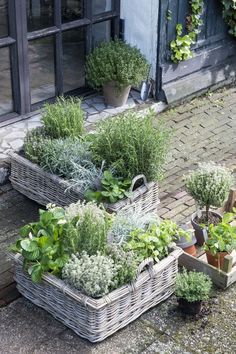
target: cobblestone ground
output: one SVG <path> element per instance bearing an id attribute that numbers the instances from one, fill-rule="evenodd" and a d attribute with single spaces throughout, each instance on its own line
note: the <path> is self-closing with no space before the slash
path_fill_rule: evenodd
<path id="1" fill-rule="evenodd" d="M 100 344 L 92 345 L 77 336 L 42 310 L 21 298 L 0 310 L 0 353 L 8 354 L 41 354 L 73 353 L 84 354 L 142 354 L 209 354 L 231 354 L 236 353 L 235 321 L 236 315 L 236 284 L 225 291 L 215 290 L 212 298 L 199 318 L 184 317 L 178 312 L 174 296 L 145 314 L 136 321 L 110 338 Z M 218 91 L 205 97 L 200 98 L 160 115 L 157 119 L 161 116 L 173 130 L 174 134 L 172 146 L 166 169 L 166 178 L 160 185 L 161 203 L 159 207 L 159 215 L 166 218 L 172 218 L 181 223 L 186 221 L 194 210 L 194 201 L 185 193 L 182 177 L 188 170 L 194 168 L 197 162 L 211 160 L 224 163 L 236 171 L 236 88 L 231 88 Z M 7 244 L 15 239 L 19 226 L 36 218 L 38 206 L 11 189 L 9 184 L 0 189 L 0 270 L 5 269 L 6 278 L 11 282 L 11 271 L 3 257 Z M 12 297 L 6 297 L 2 290 L 2 305 Z M 13 298 L 15 294 L 11 292 Z"/>

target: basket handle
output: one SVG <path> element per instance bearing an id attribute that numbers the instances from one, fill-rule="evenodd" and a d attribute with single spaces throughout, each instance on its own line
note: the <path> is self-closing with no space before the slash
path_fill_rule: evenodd
<path id="1" fill-rule="evenodd" d="M 139 174 L 141 175 L 138 175 L 132 179 L 132 182 L 130 188 L 130 192 L 133 192 L 134 187 L 137 181 L 141 180 L 142 178 L 143 182 L 143 183 L 148 190 L 148 183 L 146 178 L 144 174 Z"/>
<path id="2" fill-rule="evenodd" d="M 147 265 L 147 269 L 150 275 L 150 277 L 153 277 L 154 273 L 153 268 L 154 262 L 153 258 L 150 257 L 146 259 L 141 262 L 137 270 L 135 282 L 137 280 L 140 274 Z"/>

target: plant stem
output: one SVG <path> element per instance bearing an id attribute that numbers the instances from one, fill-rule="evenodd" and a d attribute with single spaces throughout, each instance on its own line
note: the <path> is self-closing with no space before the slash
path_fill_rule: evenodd
<path id="1" fill-rule="evenodd" d="M 210 205 L 206 205 L 206 219 L 208 225 L 209 217 L 209 213 Z"/>

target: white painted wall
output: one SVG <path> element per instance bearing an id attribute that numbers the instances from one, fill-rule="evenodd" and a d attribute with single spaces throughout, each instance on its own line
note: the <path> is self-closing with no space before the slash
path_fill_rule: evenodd
<path id="1" fill-rule="evenodd" d="M 125 20 L 125 40 L 132 45 L 136 45 L 146 57 L 150 64 L 152 64 L 151 75 L 152 79 L 155 80 L 156 67 L 157 51 L 157 34 L 158 16 L 158 12 L 159 0 L 121 0 L 121 18 Z"/>

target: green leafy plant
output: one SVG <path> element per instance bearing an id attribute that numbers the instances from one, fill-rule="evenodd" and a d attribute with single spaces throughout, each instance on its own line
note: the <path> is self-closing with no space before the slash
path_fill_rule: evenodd
<path id="1" fill-rule="evenodd" d="M 71 225 L 69 225 L 65 219 L 65 213 L 63 208 L 55 208 L 48 210 L 40 210 L 40 218 L 38 222 L 29 224 L 20 229 L 20 233 L 21 237 L 17 241 L 11 248 L 11 250 L 22 254 L 24 261 L 24 269 L 27 270 L 32 279 L 33 282 L 38 282 L 41 280 L 43 273 L 48 272 L 60 276 L 63 267 L 69 258 L 70 254 L 77 251 L 78 244 L 77 233 L 72 231 Z"/>
<path id="2" fill-rule="evenodd" d="M 137 113 L 129 112 L 104 121 L 99 124 L 96 134 L 90 134 L 87 138 L 91 143 L 91 149 L 94 160 L 99 167 L 105 160 L 105 168 L 114 171 L 114 175 L 124 180 L 133 178 L 139 174 L 145 174 L 148 180 L 157 180 L 161 178 L 163 174 L 163 168 L 170 139 L 170 131 L 160 122 L 155 128 L 154 125 L 155 114 L 152 110 L 148 112 L 145 117 L 140 117 Z"/>
<path id="3" fill-rule="evenodd" d="M 92 156 L 88 144 L 76 138 L 54 139 L 44 139 L 38 138 L 33 143 L 34 135 L 30 133 L 25 142 L 25 149 L 26 157 L 38 164 L 45 170 L 64 178 L 70 181 L 72 187 L 78 186 L 82 190 L 96 187 L 101 177 L 102 173 L 94 164 L 92 161 Z"/>
<path id="4" fill-rule="evenodd" d="M 87 295 L 92 297 L 97 298 L 101 297 L 109 293 L 110 289 L 115 286 L 114 279 L 117 273 L 116 267 L 113 260 L 109 256 L 103 255 L 98 252 L 96 254 L 89 256 L 85 251 L 80 254 L 76 255 L 72 255 L 71 259 L 66 263 L 63 269 L 62 276 L 64 280 L 73 286 Z"/>
<path id="5" fill-rule="evenodd" d="M 42 115 L 42 120 L 46 134 L 52 138 L 79 137 L 81 136 L 84 130 L 84 113 L 81 107 L 81 102 L 79 99 L 70 97 L 71 98 L 58 97 L 55 104 L 50 104 L 46 103 L 43 110 Z"/>
<path id="6" fill-rule="evenodd" d="M 110 244 L 107 248 L 107 254 L 113 259 L 116 269 L 117 274 L 114 278 L 115 285 L 115 289 L 125 284 L 131 283 L 135 278 L 137 274 L 137 269 L 139 264 L 138 259 L 136 255 L 133 251 L 125 251 L 122 247 L 115 244 Z"/>
<path id="7" fill-rule="evenodd" d="M 109 171 L 104 171 L 103 176 L 101 180 L 101 190 L 94 191 L 90 190 L 86 191 L 85 194 L 85 198 L 89 201 L 103 202 L 104 201 L 110 203 L 114 203 L 126 197 L 130 197 L 131 193 L 127 190 L 130 186 L 131 184 L 131 180 L 123 180 L 123 181 L 119 178 L 113 177 L 112 173 Z"/>
<path id="8" fill-rule="evenodd" d="M 234 250 L 236 249 L 236 226 L 234 226 L 230 224 L 236 217 L 236 210 L 235 208 L 234 213 L 227 213 L 223 215 L 222 222 L 219 223 L 215 226 L 211 224 L 209 225 L 208 232 L 208 236 L 209 236 L 206 242 L 205 241 L 204 249 L 211 252 L 214 256 L 215 255 L 220 252 L 226 252 L 230 253 Z"/>
<path id="9" fill-rule="evenodd" d="M 38 127 L 31 130 L 27 131 L 24 141 L 24 151 L 26 158 L 36 164 L 40 164 L 41 162 L 42 157 L 44 149 L 44 146 L 46 141 L 50 140 L 47 135 L 46 136 L 45 129 L 42 127 Z"/>
<path id="10" fill-rule="evenodd" d="M 169 220 L 164 220 L 158 225 L 152 224 L 147 230 L 137 229 L 131 232 L 130 237 L 125 247 L 132 250 L 137 253 L 139 258 L 140 262 L 150 257 L 154 259 L 157 262 L 168 255 L 169 249 L 174 242 L 178 236 L 177 234 L 178 230 L 177 224 Z"/>
<path id="11" fill-rule="evenodd" d="M 76 228 L 79 236 L 78 244 L 78 248 L 80 251 L 85 251 L 90 255 L 96 254 L 97 250 L 104 254 L 107 242 L 107 236 L 112 224 L 112 216 L 103 209 L 92 202 L 86 203 L 77 202 L 79 203 L 73 204 L 66 208 L 66 217 L 72 221 Z"/>
<path id="12" fill-rule="evenodd" d="M 187 21 L 186 25 L 187 33 L 183 33 L 183 25 L 178 23 L 176 26 L 176 39 L 171 41 L 170 45 L 171 53 L 171 59 L 174 63 L 178 63 L 181 61 L 187 60 L 193 57 L 192 45 L 196 43 L 197 34 L 200 32 L 200 27 L 202 24 L 201 16 L 203 12 L 204 0 L 190 0 L 191 14 L 187 17 Z"/>
<path id="13" fill-rule="evenodd" d="M 86 75 L 88 82 L 93 88 L 97 89 L 109 82 L 115 81 L 118 89 L 131 85 L 137 86 L 147 77 L 149 66 L 146 59 L 136 47 L 132 47 L 128 44 L 116 38 L 114 41 L 106 42 L 101 43 L 87 58 L 86 65 Z"/>
<path id="14" fill-rule="evenodd" d="M 206 221 L 208 224 L 209 216 L 209 211 L 210 207 L 221 207 L 226 199 L 228 195 L 230 188 L 233 183 L 233 178 L 232 174 L 230 170 L 223 166 L 217 165 L 213 162 L 207 163 L 199 163 L 198 169 L 190 172 L 188 176 L 185 176 L 185 182 L 187 190 L 189 193 L 195 200 L 201 208 L 205 207 L 206 211 Z"/>
<path id="15" fill-rule="evenodd" d="M 179 299 L 183 299 L 189 302 L 197 302 L 207 300 L 209 297 L 212 286 L 212 281 L 208 276 L 203 273 L 193 271 L 187 272 L 186 269 L 183 269 L 183 272 L 177 274 L 176 283 L 176 287 L 175 294 Z"/>
<path id="16" fill-rule="evenodd" d="M 236 37 L 236 1 L 234 0 L 221 0 L 221 1 L 223 5 L 223 17 L 230 28 L 229 33 L 235 37 Z"/>

